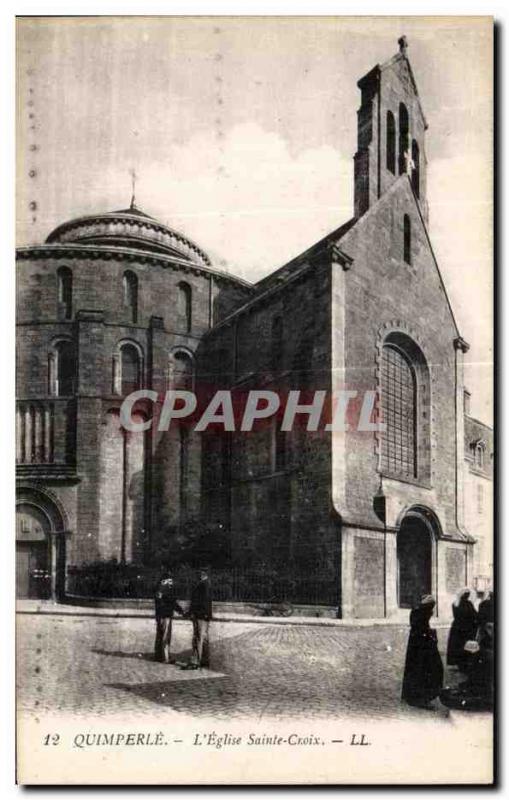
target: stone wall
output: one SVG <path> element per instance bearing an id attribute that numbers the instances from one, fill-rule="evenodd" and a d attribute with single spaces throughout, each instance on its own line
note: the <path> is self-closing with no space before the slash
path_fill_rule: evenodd
<path id="1" fill-rule="evenodd" d="M 233 559 L 240 564 L 261 561 L 283 565 L 293 564 L 296 569 L 321 569 L 337 575 L 338 563 L 338 527 L 331 514 L 330 483 L 330 437 L 320 430 L 315 433 L 305 431 L 307 416 L 298 416 L 293 431 L 286 433 L 284 466 L 276 464 L 275 441 L 276 429 L 282 419 L 261 424 L 250 433 L 237 433 L 231 436 L 228 455 L 231 464 L 225 467 L 224 443 L 220 434 L 204 437 L 203 455 L 204 497 L 215 511 L 229 522 Z M 249 308 L 237 313 L 229 322 L 212 331 L 203 341 L 197 354 L 205 374 L 219 386 L 233 386 L 241 407 L 250 389 L 269 389 L 279 393 L 283 405 L 290 389 L 301 389 L 301 402 L 311 402 L 314 389 L 330 390 L 330 273 L 326 263 L 311 265 L 305 261 L 295 266 L 300 277 L 260 295 Z M 273 320 L 282 317 L 282 342 L 278 363 L 274 359 Z M 225 470 L 231 477 L 230 486 L 224 483 Z"/>
<path id="2" fill-rule="evenodd" d="M 381 347 L 386 336 L 392 331 L 400 331 L 417 343 L 425 358 L 429 369 L 431 401 L 422 413 L 429 414 L 431 480 L 399 481 L 395 487 L 398 500 L 387 523 L 393 525 L 406 504 L 419 500 L 439 509 L 444 532 L 456 531 L 456 402 L 454 342 L 457 332 L 445 293 L 407 177 L 402 176 L 372 210 L 365 215 L 341 240 L 341 247 L 355 260 L 346 277 L 336 274 L 345 291 L 337 300 L 344 308 L 344 371 L 345 387 L 356 391 L 361 395 L 367 390 L 379 392 Z M 358 432 L 353 430 L 346 437 L 345 509 L 337 509 L 346 519 L 366 522 L 373 521 L 373 498 L 379 487 L 379 443 L 375 432 Z M 412 234 L 412 265 L 403 261 L 403 217 L 406 213 L 410 217 Z M 343 332 L 337 331 L 333 334 L 340 337 Z"/>
<path id="3" fill-rule="evenodd" d="M 135 341 L 142 356 L 142 385 L 156 390 L 162 399 L 170 384 L 170 354 L 178 347 L 193 355 L 199 342 L 212 323 L 249 295 L 248 285 L 163 259 L 102 255 L 97 247 L 93 255 L 75 248 L 57 258 L 53 248 L 22 248 L 18 262 L 17 301 L 18 335 L 17 358 L 17 394 L 20 399 L 37 401 L 43 408 L 51 406 L 53 446 L 52 458 L 41 483 L 74 507 L 66 509 L 74 527 L 67 546 L 67 564 L 75 564 L 102 558 L 121 557 L 123 535 L 126 560 L 145 558 L 182 524 L 181 505 L 184 498 L 186 519 L 198 518 L 201 512 L 201 445 L 199 437 L 192 434 L 186 444 L 185 469 L 181 469 L 180 441 L 175 441 L 175 431 L 130 435 L 126 453 L 123 448 L 123 433 L 114 430 L 121 399 L 114 387 L 114 358 L 121 340 Z M 63 338 L 73 341 L 77 362 L 75 392 L 72 398 L 53 397 L 48 362 L 56 340 Z M 57 270 L 66 265 L 73 273 L 72 318 L 62 321 L 58 300 Z M 131 322 L 129 309 L 124 307 L 122 278 L 127 269 L 138 277 L 138 313 L 136 323 Z M 192 289 L 192 320 L 189 332 L 178 310 L 178 288 L 184 280 Z M 34 464 L 23 464 L 23 474 L 33 478 Z M 66 488 L 72 484 L 75 488 L 71 496 Z M 64 465 L 73 473 L 61 473 Z"/>

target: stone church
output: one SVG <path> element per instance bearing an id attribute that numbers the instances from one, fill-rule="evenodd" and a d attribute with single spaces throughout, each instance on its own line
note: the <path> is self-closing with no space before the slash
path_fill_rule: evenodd
<path id="1" fill-rule="evenodd" d="M 491 575 L 491 523 L 482 525 L 468 510 L 464 487 L 468 475 L 481 476 L 491 497 L 491 431 L 466 416 L 462 359 L 469 348 L 458 329 L 430 241 L 426 192 L 426 120 L 403 36 L 395 56 L 359 79 L 358 142 L 354 162 L 354 215 L 350 220 L 271 275 L 253 284 L 216 269 L 205 252 L 186 237 L 132 206 L 124 210 L 73 219 L 54 229 L 43 244 L 18 248 L 17 315 L 17 584 L 20 597 L 34 594 L 34 575 L 48 575 L 52 597 L 64 598 L 69 567 L 111 559 L 143 565 L 171 544 L 185 525 L 208 523 L 228 536 L 231 564 L 241 570 L 263 563 L 315 586 L 312 602 L 335 607 L 343 618 L 396 617 L 423 593 L 436 594 L 439 616 L 448 615 L 452 596 L 460 587 Z M 385 430 L 307 431 L 305 421 L 284 432 L 278 418 L 248 434 L 211 429 L 201 434 L 184 425 L 132 435 L 118 425 L 121 400 L 136 388 L 149 387 L 161 397 L 175 385 L 206 393 L 221 388 L 241 397 L 251 389 L 300 390 L 303 404 L 317 390 L 350 392 L 353 398 L 375 391 L 377 416 Z M 142 403 L 135 411 L 140 418 L 149 413 Z"/>

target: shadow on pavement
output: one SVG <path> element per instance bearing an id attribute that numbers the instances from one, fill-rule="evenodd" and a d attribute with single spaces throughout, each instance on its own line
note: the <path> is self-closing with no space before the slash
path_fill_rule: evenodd
<path id="1" fill-rule="evenodd" d="M 240 698 L 234 685 L 228 676 L 216 673 L 210 673 L 204 676 L 195 672 L 185 673 L 179 671 L 172 682 L 164 681 L 140 684 L 110 683 L 106 687 L 124 691 L 160 706 L 169 707 L 178 712 L 195 714 L 199 716 L 213 716 L 229 718 L 242 711 L 244 705 L 244 714 L 252 713 L 253 698 Z"/>
<path id="2" fill-rule="evenodd" d="M 91 652 L 100 655 L 120 658 L 140 660 L 156 663 L 162 663 L 160 662 L 156 662 L 153 651 L 147 652 L 132 651 L 128 652 L 124 651 L 112 651 L 96 648 L 91 650 Z M 188 648 L 188 649 L 178 652 L 171 652 L 171 657 L 173 661 L 188 661 L 192 654 L 192 650 Z"/>

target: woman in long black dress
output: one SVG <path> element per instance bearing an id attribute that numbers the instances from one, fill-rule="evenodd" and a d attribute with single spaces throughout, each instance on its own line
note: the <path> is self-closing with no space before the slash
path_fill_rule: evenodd
<path id="1" fill-rule="evenodd" d="M 456 688 L 444 690 L 441 694 L 441 702 L 450 708 L 460 709 L 466 711 L 492 710 L 494 688 L 493 684 L 494 656 L 494 627 L 492 622 L 486 622 L 478 634 L 478 642 L 472 641 L 471 652 L 471 662 L 467 680 L 459 684 Z M 473 646 L 477 645 L 477 652 Z"/>
<path id="2" fill-rule="evenodd" d="M 453 614 L 453 622 L 450 630 L 447 649 L 447 664 L 451 666 L 457 666 L 460 671 L 464 672 L 468 671 L 470 660 L 469 654 L 465 652 L 465 645 L 467 641 L 475 639 L 477 630 L 477 613 L 470 599 L 470 590 L 466 587 L 458 593 L 457 598 L 453 604 L 452 608 Z"/>
<path id="3" fill-rule="evenodd" d="M 420 605 L 412 610 L 410 616 L 410 628 L 402 690 L 402 698 L 410 705 L 424 708 L 435 709 L 431 702 L 439 696 L 442 687 L 443 677 L 443 665 L 438 649 L 436 631 L 430 627 L 429 623 L 435 604 L 434 598 L 430 595 L 426 595 L 421 600 Z"/>

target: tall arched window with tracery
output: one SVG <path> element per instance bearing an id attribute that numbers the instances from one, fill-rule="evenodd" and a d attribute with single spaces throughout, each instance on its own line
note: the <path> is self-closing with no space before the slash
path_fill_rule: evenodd
<path id="1" fill-rule="evenodd" d="M 138 278 L 133 272 L 128 270 L 123 274 L 123 297 L 124 307 L 127 313 L 128 318 L 130 322 L 137 323 L 138 315 Z"/>
<path id="2" fill-rule="evenodd" d="M 391 473 L 412 477 L 416 477 L 416 389 L 414 372 L 406 356 L 397 348 L 390 344 L 383 347 L 382 366 L 383 417 L 386 428 L 382 445 L 382 464 L 384 469 Z"/>
<path id="3" fill-rule="evenodd" d="M 178 298 L 177 307 L 178 325 L 179 329 L 190 333 L 192 326 L 192 291 L 190 286 L 185 282 L 180 282 L 178 285 Z"/>
<path id="4" fill-rule="evenodd" d="M 424 356 L 414 341 L 404 333 L 394 332 L 385 339 L 382 351 L 380 371 L 381 413 L 385 428 L 381 437 L 380 467 L 383 473 L 404 479 L 420 479 L 427 481 L 430 476 L 430 398 L 429 373 Z"/>
<path id="5" fill-rule="evenodd" d="M 395 175 L 396 169 L 396 129 L 394 116 L 392 112 L 388 109 L 386 120 L 386 168 Z"/>
<path id="6" fill-rule="evenodd" d="M 70 268 L 63 266 L 57 270 L 58 307 L 60 312 L 64 319 L 72 319 L 72 314 L 73 276 Z"/>

